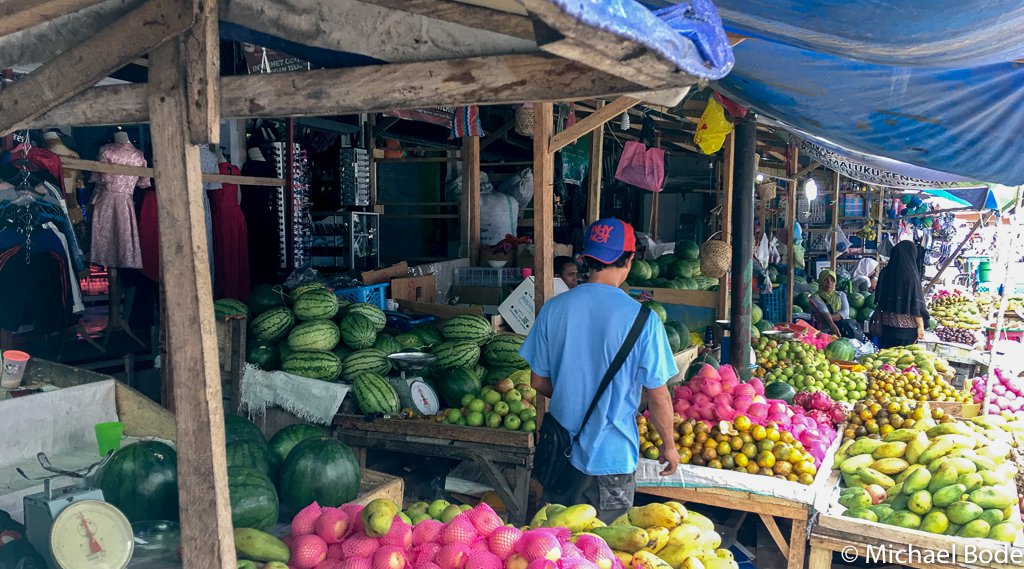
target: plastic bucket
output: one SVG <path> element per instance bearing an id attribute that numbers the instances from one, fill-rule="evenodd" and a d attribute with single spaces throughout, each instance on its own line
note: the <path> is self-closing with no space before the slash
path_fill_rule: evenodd
<path id="1" fill-rule="evenodd" d="M 991 273 L 992 271 L 991 266 L 991 262 L 987 260 L 979 262 L 978 269 L 978 278 L 979 282 L 991 282 Z"/>

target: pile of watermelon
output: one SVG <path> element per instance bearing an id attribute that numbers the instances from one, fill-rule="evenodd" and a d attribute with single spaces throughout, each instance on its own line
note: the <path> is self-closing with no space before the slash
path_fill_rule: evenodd
<path id="1" fill-rule="evenodd" d="M 635 258 L 627 279 L 627 284 L 634 286 L 688 290 L 717 290 L 719 280 L 701 275 L 699 255 L 699 247 L 694 241 L 686 240 L 677 243 L 675 252 L 666 254 L 659 257 L 653 262 Z"/>
<path id="2" fill-rule="evenodd" d="M 673 353 L 676 353 L 686 349 L 691 345 L 691 333 L 687 326 L 679 321 L 669 320 L 666 310 L 662 304 L 654 300 L 643 301 L 660 320 L 664 327 L 668 341 Z"/>

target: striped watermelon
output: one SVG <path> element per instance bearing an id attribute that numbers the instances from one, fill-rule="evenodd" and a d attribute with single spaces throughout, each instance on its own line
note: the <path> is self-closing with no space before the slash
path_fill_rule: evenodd
<path id="1" fill-rule="evenodd" d="M 463 396 L 467 394 L 478 395 L 482 387 L 480 379 L 471 368 L 461 367 L 453 367 L 448 370 L 438 383 L 438 392 L 447 405 L 454 408 L 460 408 Z"/>
<path id="2" fill-rule="evenodd" d="M 483 379 L 487 372 L 487 368 L 479 363 L 470 369 L 476 375 L 478 379 L 482 382 Z"/>
<path id="3" fill-rule="evenodd" d="M 514 368 L 491 368 L 484 376 L 481 382 L 485 385 L 494 385 L 499 381 L 508 377 L 514 372 L 518 370 Z"/>
<path id="4" fill-rule="evenodd" d="M 362 414 L 373 414 L 394 415 L 398 413 L 400 406 L 398 396 L 394 389 L 382 375 L 370 372 L 357 375 L 353 382 L 353 391 Z"/>
<path id="5" fill-rule="evenodd" d="M 293 516 L 302 509 L 315 502 L 324 507 L 337 507 L 356 498 L 360 487 L 361 475 L 358 461 L 350 448 L 340 441 L 327 437 L 303 440 L 293 448 L 283 466 L 280 487 L 280 494 L 282 509 L 287 517 Z"/>
<path id="6" fill-rule="evenodd" d="M 376 337 L 373 347 L 380 350 L 389 355 L 401 351 L 403 348 L 402 344 L 393 336 L 386 334 L 381 334 Z"/>
<path id="7" fill-rule="evenodd" d="M 434 348 L 433 352 L 436 357 L 434 365 L 439 368 L 462 367 L 471 367 L 476 365 L 479 360 L 481 351 L 479 346 L 473 341 L 464 340 L 462 341 L 452 341 L 444 342 Z"/>
<path id="8" fill-rule="evenodd" d="M 223 298 L 214 302 L 215 316 L 219 320 L 232 316 L 243 316 L 248 318 L 250 314 L 250 310 L 246 304 L 236 299 L 228 298 Z"/>
<path id="9" fill-rule="evenodd" d="M 273 308 L 285 306 L 285 293 L 280 285 L 271 286 L 263 284 L 255 287 L 251 290 L 248 300 L 248 305 L 251 316 L 256 316 Z"/>
<path id="10" fill-rule="evenodd" d="M 365 303 L 351 303 L 346 308 L 346 316 L 353 314 L 358 314 L 367 318 L 374 325 L 374 333 L 380 333 L 386 326 L 386 316 L 380 308 L 371 304 Z"/>
<path id="11" fill-rule="evenodd" d="M 342 320 L 339 327 L 342 340 L 350 347 L 357 350 L 371 347 L 374 343 L 376 339 L 377 330 L 373 322 L 362 313 L 350 311 Z"/>
<path id="12" fill-rule="evenodd" d="M 290 348 L 287 344 L 283 342 L 277 346 L 278 352 L 279 357 L 278 358 L 279 365 L 291 354 L 296 350 Z"/>
<path id="13" fill-rule="evenodd" d="M 374 348 L 359 350 L 346 357 L 344 361 L 342 379 L 347 382 L 352 382 L 360 375 L 366 373 L 376 373 L 382 375 L 387 374 L 391 369 L 391 364 L 384 352 Z"/>
<path id="14" fill-rule="evenodd" d="M 528 363 L 519 355 L 519 350 L 522 346 L 525 340 L 524 336 L 516 334 L 502 334 L 494 337 L 483 349 L 483 357 L 490 367 L 501 367 L 524 368 L 528 367 Z"/>
<path id="15" fill-rule="evenodd" d="M 337 313 L 339 309 L 339 304 L 336 296 L 330 290 L 317 288 L 304 293 L 294 301 L 293 310 L 296 317 L 300 320 L 329 319 L 334 317 Z"/>
<path id="16" fill-rule="evenodd" d="M 229 494 L 233 526 L 237 528 L 253 528 L 263 531 L 269 530 L 277 521 L 279 510 L 279 503 L 275 486 L 271 480 L 264 474 L 252 468 L 240 467 L 230 467 L 228 471 Z"/>
<path id="17" fill-rule="evenodd" d="M 442 343 L 444 339 L 439 331 L 433 325 L 428 323 L 429 324 L 421 324 L 414 327 L 411 332 L 421 338 L 424 346 L 433 346 Z"/>
<path id="18" fill-rule="evenodd" d="M 342 371 L 341 359 L 332 352 L 315 350 L 317 351 L 294 351 L 283 357 L 281 365 L 281 370 L 287 373 L 304 377 L 330 382 L 336 380 Z"/>
<path id="19" fill-rule="evenodd" d="M 226 447 L 227 467 L 247 467 L 258 471 L 272 480 L 276 479 L 280 463 L 277 457 L 269 448 L 265 441 L 244 440 L 228 443 Z"/>
<path id="20" fill-rule="evenodd" d="M 269 370 L 276 369 L 279 361 L 278 354 L 278 350 L 272 345 L 265 343 L 254 343 L 247 345 L 247 353 L 246 362 L 254 365 L 263 370 Z"/>
<path id="21" fill-rule="evenodd" d="M 326 431 L 321 427 L 315 425 L 303 423 L 298 423 L 284 427 L 272 436 L 268 443 L 270 448 L 282 462 L 286 459 L 290 451 L 300 442 L 309 438 L 318 438 L 326 435 Z"/>
<path id="22" fill-rule="evenodd" d="M 295 324 L 295 317 L 289 308 L 279 307 L 273 308 L 261 314 L 252 320 L 249 327 L 250 333 L 255 340 L 259 342 L 270 343 L 275 343 L 283 339 Z"/>
<path id="23" fill-rule="evenodd" d="M 116 451 L 99 475 L 99 485 L 107 502 L 115 506 L 132 522 L 152 520 L 179 520 L 177 457 L 175 449 L 164 443 L 156 441 L 142 441 L 123 447 Z M 21 566 L 16 555 L 14 559 L 16 566 Z"/>
<path id="24" fill-rule="evenodd" d="M 326 286 L 322 283 L 316 282 L 306 282 L 295 287 L 290 290 L 290 295 L 293 302 L 307 292 L 314 290 L 326 290 Z"/>
<path id="25" fill-rule="evenodd" d="M 289 347 L 295 350 L 323 350 L 330 351 L 337 345 L 341 338 L 339 328 L 332 321 L 325 319 L 305 321 L 294 327 L 288 336 L 287 343 Z"/>
<path id="26" fill-rule="evenodd" d="M 331 351 L 336 355 L 342 360 L 343 360 L 348 356 L 356 351 L 349 347 L 343 342 L 339 342 L 339 344 Z"/>
<path id="27" fill-rule="evenodd" d="M 260 428 L 250 421 L 243 417 L 225 414 L 224 418 L 225 434 L 226 443 L 231 443 L 246 440 L 252 440 L 265 444 L 266 440 Z"/>
<path id="28" fill-rule="evenodd" d="M 480 316 L 473 314 L 460 314 L 447 321 L 443 326 L 442 333 L 447 340 L 470 340 L 481 346 L 485 345 L 493 336 L 493 327 L 487 320 Z"/>
<path id="29" fill-rule="evenodd" d="M 405 350 L 420 350 L 426 345 L 422 339 L 418 335 L 411 333 L 405 333 L 395 336 L 396 341 L 401 345 L 400 351 Z"/>

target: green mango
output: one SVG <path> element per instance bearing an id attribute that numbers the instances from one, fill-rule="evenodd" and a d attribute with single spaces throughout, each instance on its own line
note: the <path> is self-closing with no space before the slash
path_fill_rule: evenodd
<path id="1" fill-rule="evenodd" d="M 863 519 L 874 522 L 879 521 L 877 514 L 871 510 L 866 508 L 855 508 L 851 509 L 847 509 L 842 515 L 847 517 Z"/>
<path id="2" fill-rule="evenodd" d="M 999 509 L 985 509 L 982 514 L 978 519 L 986 521 L 989 525 L 993 527 L 1003 522 L 1004 520 L 1003 511 Z"/>
<path id="3" fill-rule="evenodd" d="M 985 521 L 981 519 L 976 519 L 964 525 L 956 534 L 958 537 L 977 538 L 987 537 L 992 527 Z"/>
<path id="4" fill-rule="evenodd" d="M 932 508 L 932 495 L 926 490 L 921 490 L 914 493 L 909 497 L 908 504 L 908 508 L 910 511 L 919 515 L 923 515 L 929 512 Z"/>
<path id="5" fill-rule="evenodd" d="M 948 518 L 943 512 L 933 511 L 923 517 L 919 529 L 930 533 L 939 534 L 946 532 L 950 525 Z"/>
<path id="6" fill-rule="evenodd" d="M 1006 486 L 995 487 L 991 486 L 987 486 L 978 489 L 970 493 L 970 502 L 978 505 L 985 509 L 994 508 L 1000 510 L 1015 503 L 1017 500 L 1016 490 Z"/>
<path id="7" fill-rule="evenodd" d="M 932 495 L 933 506 L 944 508 L 949 506 L 955 502 L 961 500 L 967 488 L 962 484 L 952 484 L 941 489 Z"/>
<path id="8" fill-rule="evenodd" d="M 965 487 L 963 491 L 969 493 L 980 488 L 984 485 L 984 481 L 981 475 L 975 472 L 975 473 L 962 474 L 958 477 L 957 482 Z"/>
<path id="9" fill-rule="evenodd" d="M 910 529 L 918 529 L 923 521 L 920 516 L 912 512 L 906 511 L 899 511 L 890 516 L 887 521 L 887 524 Z"/>
<path id="10" fill-rule="evenodd" d="M 949 465 L 942 465 L 932 476 L 927 488 L 929 492 L 933 493 L 945 487 L 956 483 L 959 474 L 953 466 Z"/>
<path id="11" fill-rule="evenodd" d="M 1020 529 L 1012 523 L 1004 522 L 993 526 L 987 536 L 990 540 L 991 539 L 1008 543 L 1013 543 L 1020 533 Z"/>
<path id="12" fill-rule="evenodd" d="M 952 523 L 960 525 L 966 524 L 980 517 L 983 512 L 983 508 L 975 503 L 961 500 L 954 503 L 947 507 L 947 516 Z"/>
<path id="13" fill-rule="evenodd" d="M 851 488 L 839 497 L 839 503 L 848 509 L 866 509 L 872 505 L 871 496 L 863 488 Z"/>
<path id="14" fill-rule="evenodd" d="M 932 479 L 932 473 L 927 469 L 918 465 L 904 481 L 902 491 L 904 494 L 909 495 L 921 490 L 927 489 Z"/>

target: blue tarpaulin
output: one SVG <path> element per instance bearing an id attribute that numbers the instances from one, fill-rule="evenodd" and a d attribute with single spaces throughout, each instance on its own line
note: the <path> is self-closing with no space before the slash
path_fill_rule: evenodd
<path id="1" fill-rule="evenodd" d="M 716 4 L 727 31 L 851 59 L 886 65 L 965 68 L 1024 59 L 1024 42 L 1020 39 L 1024 24 L 1024 2 L 1016 0 L 717 0 Z"/>
<path id="2" fill-rule="evenodd" d="M 820 136 L 846 148 L 976 180 L 1012 185 L 1024 183 L 1024 93 L 1024 68 L 1020 64 L 1004 63 L 966 69 L 898 67 L 861 62 L 762 40 L 749 39 L 734 47 L 736 64 L 732 72 L 716 84 L 721 91 L 756 110 L 807 133 Z"/>
<path id="3" fill-rule="evenodd" d="M 998 211 L 1006 209 L 1015 204 L 1016 196 L 1016 188 L 990 184 L 983 187 L 964 188 L 926 189 L 924 193 L 959 205 L 977 210 L 993 210 Z"/>

